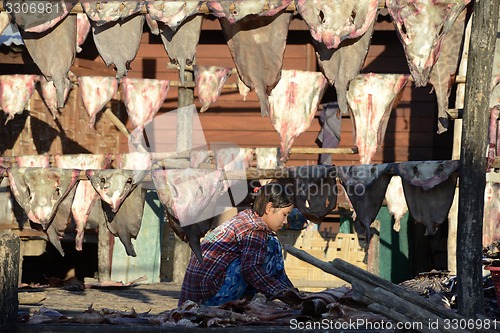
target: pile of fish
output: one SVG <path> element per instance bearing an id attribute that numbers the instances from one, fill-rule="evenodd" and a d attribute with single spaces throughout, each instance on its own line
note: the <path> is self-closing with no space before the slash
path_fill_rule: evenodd
<path id="1" fill-rule="evenodd" d="M 399 285 L 420 295 L 426 298 L 437 305 L 441 305 L 449 309 L 457 309 L 457 276 L 451 274 L 447 271 L 434 271 L 419 273 L 415 278 L 401 282 Z M 485 275 L 483 279 L 485 314 L 488 318 L 500 319 L 500 309 L 497 304 L 497 300 L 491 275 Z"/>
<path id="2" fill-rule="evenodd" d="M 351 295 L 351 289 L 346 287 L 339 287 L 316 293 L 307 293 L 297 294 L 298 302 L 294 305 L 289 305 L 277 300 L 267 300 L 260 294 L 250 301 L 238 301 L 230 302 L 220 306 L 202 306 L 191 301 L 187 301 L 177 308 L 154 315 L 148 312 L 137 313 L 133 308 L 129 311 L 121 311 L 104 308 L 98 311 L 91 306 L 82 313 L 71 316 L 66 316 L 55 310 L 42 307 L 38 310 L 31 313 L 24 311 L 19 314 L 18 321 L 29 324 L 52 323 L 105 324 L 126 325 L 148 325 L 166 327 L 226 327 L 247 325 L 288 326 L 294 322 L 307 322 L 320 321 L 325 319 L 342 322 L 361 320 L 365 322 L 386 322 L 390 321 L 387 317 L 368 311 L 365 306 L 352 300 Z"/>
<path id="3" fill-rule="evenodd" d="M 500 266 L 500 239 L 497 239 L 488 245 L 483 247 L 483 264 L 486 265 L 496 266 Z"/>
<path id="4" fill-rule="evenodd" d="M 423 296 L 428 296 L 437 293 L 450 293 L 454 287 L 456 283 L 456 278 L 448 273 L 450 272 L 433 270 L 434 271 L 420 273 L 414 278 L 410 280 L 402 281 L 399 285 L 414 291 Z"/>

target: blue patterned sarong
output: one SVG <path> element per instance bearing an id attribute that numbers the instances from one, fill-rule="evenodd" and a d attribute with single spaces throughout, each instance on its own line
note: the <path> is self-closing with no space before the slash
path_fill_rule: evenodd
<path id="1" fill-rule="evenodd" d="M 226 270 L 225 280 L 217 293 L 209 299 L 201 303 L 203 305 L 210 305 L 214 306 L 223 304 L 230 301 L 238 300 L 244 296 L 253 297 L 257 291 L 257 290 L 248 284 L 243 277 L 241 273 L 241 262 L 239 257 L 232 261 Z M 266 272 L 270 275 L 282 281 L 287 285 L 291 285 L 289 280 L 284 271 L 284 262 L 281 244 L 276 236 L 268 235 L 267 252 L 264 264 Z"/>

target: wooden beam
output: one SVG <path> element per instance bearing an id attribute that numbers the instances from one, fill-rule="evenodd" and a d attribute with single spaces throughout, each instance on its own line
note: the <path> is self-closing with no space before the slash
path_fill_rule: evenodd
<path id="1" fill-rule="evenodd" d="M 429 333 L 434 332 L 440 332 L 453 333 L 457 331 L 450 328 L 446 329 L 444 319 L 426 309 L 415 305 L 410 301 L 405 300 L 398 296 L 398 295 L 381 288 L 357 279 L 354 279 L 352 283 L 354 293 L 352 299 L 363 302 L 368 305 L 374 302 L 383 306 L 389 310 L 388 315 L 396 313 L 401 315 L 405 318 L 411 319 L 410 321 L 420 326 L 416 331 Z M 431 321 L 437 323 L 437 326 L 431 330 L 429 324 Z M 392 319 L 398 320 L 399 315 L 393 316 Z M 414 297 L 420 297 L 416 293 Z M 464 330 L 463 333 L 470 332 Z"/>
<path id="2" fill-rule="evenodd" d="M 491 80 L 496 39 L 500 4 L 499 0 L 474 0 L 469 55 L 467 73 L 467 78 L 461 147 L 461 162 L 459 188 L 459 207 L 458 211 L 457 246 L 458 310 L 461 315 L 468 318 L 474 318 L 476 314 L 482 314 L 484 310 L 484 302 L 482 274 L 482 237 L 484 202 L 484 194 L 486 179 L 486 159 L 489 119 L 489 100 L 491 89 Z"/>
<path id="3" fill-rule="evenodd" d="M 428 301 L 414 292 L 406 289 L 358 267 L 338 258 L 330 262 L 323 261 L 309 254 L 305 250 L 300 250 L 290 245 L 284 245 L 284 250 L 288 253 L 322 270 L 327 273 L 332 274 L 352 284 L 356 283 L 371 287 L 370 289 L 374 289 L 383 290 L 397 296 L 404 301 L 412 303 L 414 307 L 419 307 L 434 315 L 451 320 L 464 320 L 464 318 L 457 314 L 452 310 Z"/>
<path id="4" fill-rule="evenodd" d="M 368 305 L 367 307 L 369 310 L 383 314 L 392 319 L 398 322 L 407 323 L 413 323 L 413 321 L 408 317 L 398 312 L 391 308 L 378 303 L 367 297 L 355 291 L 353 293 L 353 299 L 359 301 Z M 434 333 L 437 331 L 424 328 L 422 328 L 421 332 L 428 333 Z"/>
<path id="5" fill-rule="evenodd" d="M 111 122 L 115 125 L 122 134 L 124 134 L 128 141 L 129 139 L 130 141 L 130 133 L 126 127 L 118 117 L 112 112 L 110 108 L 106 108 L 105 112 L 104 110 L 104 115 L 106 115 Z M 139 152 L 147 152 L 146 148 L 145 148 L 140 144 L 136 146 L 136 147 Z"/>

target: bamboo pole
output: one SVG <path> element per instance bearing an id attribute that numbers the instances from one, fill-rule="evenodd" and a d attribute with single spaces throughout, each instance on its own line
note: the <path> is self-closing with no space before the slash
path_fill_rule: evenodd
<path id="1" fill-rule="evenodd" d="M 128 141 L 130 140 L 130 133 L 126 127 L 116 115 L 112 112 L 110 108 L 106 108 L 105 112 L 104 110 L 104 115 L 106 115 L 110 120 L 118 129 L 121 133 L 125 135 Z M 147 152 L 147 151 L 142 145 L 138 145 L 137 148 L 139 152 Z"/>
<path id="2" fill-rule="evenodd" d="M 169 62 L 167 65 L 167 68 L 170 69 L 180 70 L 180 69 L 179 65 L 174 64 Z M 184 68 L 185 71 L 194 71 L 194 66 L 192 65 L 186 65 Z M 231 70 L 231 74 L 237 74 L 237 70 L 236 68 L 232 68 Z"/>
<path id="3" fill-rule="evenodd" d="M 187 81 L 183 84 L 178 81 L 173 80 L 169 82 L 170 87 L 189 88 L 194 88 L 196 87 L 196 83 L 193 81 Z M 223 85 L 222 88 L 226 90 L 231 90 L 235 91 L 238 90 L 238 84 L 234 83 L 227 83 Z"/>
<path id="4" fill-rule="evenodd" d="M 228 170 L 224 171 L 224 176 L 220 179 L 225 180 L 247 180 L 270 179 L 291 179 L 290 168 L 262 169 L 252 167 L 245 170 Z M 167 163 L 168 169 L 182 169 L 189 168 L 189 160 L 169 160 Z M 85 170 L 80 170 L 79 179 L 84 180 L 88 179 L 85 173 Z M 216 170 L 214 165 L 207 165 L 199 169 Z M 385 173 L 391 175 L 396 175 L 396 174 L 393 168 L 389 168 Z M 151 181 L 151 177 L 148 173 L 142 181 L 147 182 Z M 138 171 L 144 171 L 149 172 L 152 170 L 135 170 Z"/>
<path id="5" fill-rule="evenodd" d="M 196 87 L 196 83 L 193 81 L 185 81 L 184 84 L 180 83 L 180 82 L 175 80 L 171 80 L 169 83 L 171 87 L 175 87 L 194 88 Z M 455 109 L 448 109 L 447 112 L 451 118 L 456 118 L 461 116 L 461 110 Z M 234 83 L 227 83 L 222 86 L 223 89 L 228 90 L 238 90 L 238 84 Z M 455 81 L 455 83 L 465 83 L 465 78 L 458 77 Z M 409 80 L 409 81 L 413 83 L 413 79 L 411 76 Z M 233 68 L 232 73 L 234 73 L 237 71 Z"/>
<path id="6" fill-rule="evenodd" d="M 482 276 L 482 237 L 484 202 L 484 194 L 486 179 L 486 157 L 488 137 L 489 113 L 489 99 L 491 91 L 491 80 L 500 4 L 499 0 L 474 0 L 467 77 L 461 146 L 461 161 L 459 191 L 459 201 L 457 239 L 464 240 L 457 243 L 458 310 L 461 315 L 468 318 L 474 318 L 476 314 L 482 314 L 484 310 L 484 296 Z"/>

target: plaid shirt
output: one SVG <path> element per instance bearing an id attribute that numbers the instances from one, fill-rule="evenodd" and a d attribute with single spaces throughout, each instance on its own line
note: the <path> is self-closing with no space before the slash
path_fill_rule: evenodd
<path id="1" fill-rule="evenodd" d="M 217 293 L 224 281 L 226 269 L 233 260 L 239 256 L 242 264 L 242 274 L 247 282 L 262 293 L 270 295 L 287 288 L 294 287 L 287 278 L 288 285 L 266 273 L 264 266 L 267 250 L 267 236 L 273 233 L 262 219 L 250 209 L 246 209 L 221 225 L 208 234 L 201 243 L 203 261 L 201 265 L 193 254 L 186 271 L 179 301 L 179 306 L 189 299 L 195 302 L 205 301 Z"/>

